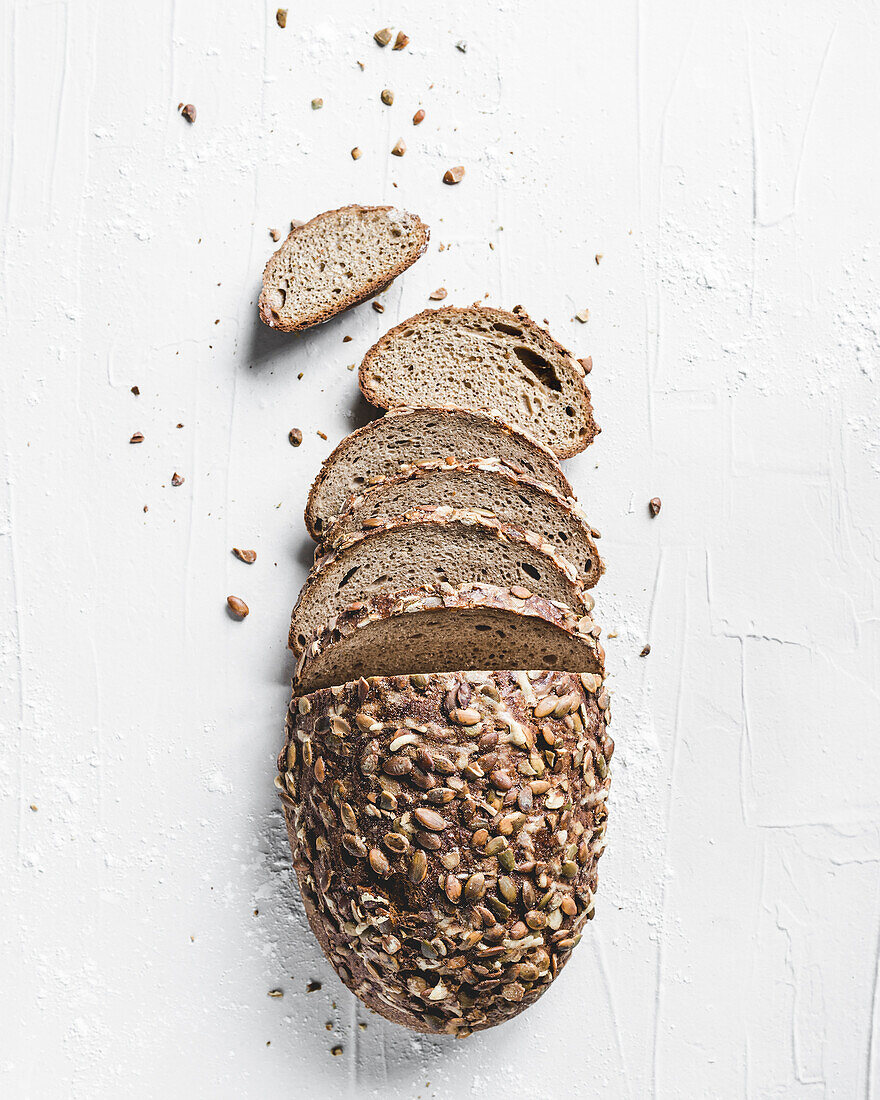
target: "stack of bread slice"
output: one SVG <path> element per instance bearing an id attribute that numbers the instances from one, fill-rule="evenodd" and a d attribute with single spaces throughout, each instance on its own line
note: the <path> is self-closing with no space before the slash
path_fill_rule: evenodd
<path id="1" fill-rule="evenodd" d="M 298 660 L 277 778 L 298 876 L 311 926 L 342 980 L 372 1009 L 417 1031 L 463 1035 L 504 1021 L 535 1000 L 555 978 L 592 915 L 598 860 L 604 848 L 611 741 L 602 649 L 590 591 L 604 572 L 592 529 L 558 461 L 582 451 L 597 434 L 583 367 L 518 308 L 512 312 L 478 306 L 429 310 L 393 328 L 366 354 L 358 375 L 364 396 L 386 413 L 341 441 L 314 480 L 304 519 L 318 543 L 315 561 L 293 611 L 289 643 Z"/>

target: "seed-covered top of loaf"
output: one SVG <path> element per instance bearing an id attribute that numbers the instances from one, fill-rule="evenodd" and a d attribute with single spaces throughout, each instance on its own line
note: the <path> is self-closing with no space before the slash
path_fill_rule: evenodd
<path id="1" fill-rule="evenodd" d="M 584 367 L 521 310 L 513 313 L 487 307 L 475 306 L 466 308 L 448 307 L 425 311 L 390 330 L 365 356 L 358 375 L 362 391 L 369 402 L 383 408 L 439 402 L 496 414 L 551 449 L 559 457 L 568 457 L 586 449 L 599 430 L 594 420 Z"/>
<path id="2" fill-rule="evenodd" d="M 390 207 L 350 206 L 321 214 L 303 225 L 295 227 L 266 265 L 259 305 L 261 319 L 269 326 L 285 331 L 297 331 L 321 322 L 377 293 L 419 258 L 428 246 L 429 230 L 416 215 Z"/>

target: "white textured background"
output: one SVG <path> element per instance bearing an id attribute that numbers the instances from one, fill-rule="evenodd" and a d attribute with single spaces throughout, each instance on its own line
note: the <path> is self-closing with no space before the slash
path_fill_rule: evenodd
<path id="1" fill-rule="evenodd" d="M 286 31 L 275 25 L 275 2 L 2 0 L 2 342 L 0 346 L 0 737 L 0 1094 L 10 1098 L 267 1097 L 790 1098 L 880 1098 L 880 585 L 880 277 L 880 8 L 867 0 L 594 0 L 292 4 Z M 522 304 L 579 355 L 593 354 L 593 398 L 603 436 L 567 469 L 602 539 L 609 569 L 598 596 L 615 694 L 616 781 L 595 922 L 554 989 L 517 1021 L 462 1042 L 419 1039 L 365 1012 L 335 978 L 304 925 L 272 784 L 288 689 L 287 618 L 309 559 L 301 512 L 308 483 L 337 440 L 367 417 L 347 366 L 442 283 L 452 303 Z M 253 307 L 272 228 L 351 201 L 400 203 L 432 224 L 431 251 L 384 295 L 384 317 L 367 306 L 299 339 L 263 330 Z M 407 51 L 379 50 L 371 33 L 389 22 L 412 37 Z M 226 616 L 227 593 L 250 603 L 245 623 Z M 232 558 L 232 545 L 258 549 L 253 567 Z M 460 187 L 440 183 L 452 164 L 468 169 Z M 180 100 L 198 106 L 194 127 L 176 113 Z M 645 502 L 657 493 L 664 510 L 652 521 Z M 402 160 L 388 154 L 401 135 L 410 147 Z"/>

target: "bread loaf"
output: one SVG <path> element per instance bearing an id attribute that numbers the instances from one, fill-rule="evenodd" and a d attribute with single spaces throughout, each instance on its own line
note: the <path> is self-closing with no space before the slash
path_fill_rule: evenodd
<path id="1" fill-rule="evenodd" d="M 425 461 L 466 461 L 472 459 L 498 458 L 512 469 L 548 484 L 564 497 L 572 497 L 572 490 L 553 453 L 500 419 L 489 415 L 452 407 L 441 408 L 434 405 L 424 408 L 398 408 L 367 424 L 344 438 L 325 461 L 311 488 L 305 514 L 306 525 L 314 538 L 319 539 L 350 496 L 359 493 L 378 479 L 404 473 Z"/>
<path id="2" fill-rule="evenodd" d="M 601 630 L 586 611 L 580 618 L 568 608 L 538 596 L 521 587 L 506 588 L 485 584 L 469 584 L 457 588 L 445 584 L 377 595 L 333 617 L 302 649 L 294 679 L 294 690 L 302 694 L 363 677 L 401 675 L 428 669 L 434 671 L 486 669 L 510 666 L 603 673 L 604 652 L 597 639 Z M 586 608 L 592 606 L 591 596 L 585 595 Z"/>
<path id="3" fill-rule="evenodd" d="M 369 402 L 384 409 L 439 403 L 496 414 L 561 457 L 569 457 L 587 448 L 599 430 L 593 418 L 585 368 L 522 311 L 511 313 L 494 308 L 475 306 L 467 308 L 448 307 L 425 311 L 391 329 L 367 353 L 360 367 L 359 381 L 362 392 Z"/>
<path id="4" fill-rule="evenodd" d="M 343 982 L 372 1010 L 415 1031 L 465 1035 L 511 1018 L 541 995 L 563 967 L 593 913 L 598 861 L 604 848 L 612 741 L 607 733 L 608 699 L 598 676 L 506 671 L 363 679 L 291 700 L 277 778 L 299 883 L 312 929 Z"/>

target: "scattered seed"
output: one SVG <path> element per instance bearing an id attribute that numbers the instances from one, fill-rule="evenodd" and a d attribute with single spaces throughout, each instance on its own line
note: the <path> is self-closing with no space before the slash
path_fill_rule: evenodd
<path id="1" fill-rule="evenodd" d="M 400 755 L 394 755 L 385 760 L 383 767 L 384 773 L 389 776 L 396 777 L 408 774 L 412 768 L 412 761 L 408 756 Z"/>
<path id="2" fill-rule="evenodd" d="M 274 998 L 282 998 L 284 995 L 283 990 L 279 989 L 273 989 L 268 992 L 268 996 Z"/>
<path id="3" fill-rule="evenodd" d="M 404 854 L 409 849 L 410 845 L 408 839 L 402 833 L 394 832 L 390 832 L 385 835 L 382 842 L 389 851 L 396 855 Z"/>
<path id="4" fill-rule="evenodd" d="M 390 43 L 392 36 L 392 29 L 387 27 L 375 32 L 373 37 L 379 46 L 384 47 Z"/>
<path id="5" fill-rule="evenodd" d="M 234 555 L 242 561 L 246 563 L 251 564 L 255 562 L 257 555 L 255 550 L 245 550 L 235 547 L 233 549 Z"/>
<path id="6" fill-rule="evenodd" d="M 443 182 L 449 185 L 459 184 L 465 175 L 465 170 L 463 166 L 456 166 L 449 169 L 443 174 Z"/>
<path id="7" fill-rule="evenodd" d="M 320 430 L 317 430 L 316 433 L 320 438 L 326 441 L 328 437 L 326 433 Z"/>
<path id="8" fill-rule="evenodd" d="M 483 828 L 477 830 L 472 834 L 471 843 L 474 848 L 480 848 L 487 843 L 489 837 L 488 830 Z"/>
<path id="9" fill-rule="evenodd" d="M 394 92 L 387 88 L 382 90 L 380 97 L 381 101 L 386 105 L 391 106 L 394 101 Z"/>
<path id="10" fill-rule="evenodd" d="M 283 9 L 279 8 L 276 12 L 276 21 L 278 25 L 282 29 L 286 27 L 287 19 L 287 9 Z"/>
<path id="11" fill-rule="evenodd" d="M 185 481 L 185 477 L 180 475 L 176 472 L 174 472 L 171 480 L 172 486 L 177 487 L 181 486 Z"/>
<path id="12" fill-rule="evenodd" d="M 136 396 L 140 396 L 140 391 L 138 386 L 134 384 L 131 388 L 131 393 Z"/>
<path id="13" fill-rule="evenodd" d="M 654 497 L 649 502 L 649 509 L 652 516 L 655 517 L 659 514 L 662 504 L 660 497 Z"/>
<path id="14" fill-rule="evenodd" d="M 589 308 L 585 308 L 576 314 L 575 317 L 579 322 L 584 324 L 588 322 L 590 313 Z"/>
<path id="15" fill-rule="evenodd" d="M 650 644 L 645 644 L 639 654 L 640 657 L 645 657 L 649 655 L 651 651 L 651 647 Z"/>
<path id="16" fill-rule="evenodd" d="M 186 104 L 180 108 L 180 112 L 183 117 L 189 124 L 193 124 L 196 120 L 197 112 L 195 106 L 192 104 Z"/>
<path id="17" fill-rule="evenodd" d="M 130 439 L 130 444 L 138 444 L 144 442 L 144 437 L 143 433 L 139 432 L 135 432 Z"/>
<path id="18" fill-rule="evenodd" d="M 577 360 L 584 369 L 585 374 L 590 374 L 592 370 L 593 365 L 591 356 L 585 358 Z"/>
<path id="19" fill-rule="evenodd" d="M 334 1057 L 343 1055 L 343 1047 L 340 1045 L 336 1045 L 331 1048 L 331 1053 Z"/>
<path id="20" fill-rule="evenodd" d="M 319 97 L 311 99 L 311 106 L 312 110 L 320 110 L 323 106 L 323 99 Z"/>
<path id="21" fill-rule="evenodd" d="M 249 609 L 247 604 L 237 596 L 231 595 L 227 597 L 227 604 L 229 608 L 235 615 L 241 619 L 245 618 L 249 613 Z"/>
<path id="22" fill-rule="evenodd" d="M 444 287 L 440 287 L 430 293 L 429 298 L 431 300 L 444 300 L 447 296 L 447 291 Z"/>
<path id="23" fill-rule="evenodd" d="M 362 152 L 360 148 L 356 147 L 351 150 L 351 158 L 354 160 L 360 159 Z"/>
<path id="24" fill-rule="evenodd" d="M 393 50 L 398 51 L 404 49 L 410 41 L 409 37 L 402 31 L 399 31 L 396 38 L 393 48 Z"/>
<path id="25" fill-rule="evenodd" d="M 272 228 L 269 230 L 269 234 L 273 241 L 277 242 L 280 238 L 280 231 L 276 228 Z"/>
<path id="26" fill-rule="evenodd" d="M 384 305 L 377 301 L 373 301 L 371 304 L 374 311 L 378 313 L 384 313 L 385 309 Z"/>
<path id="27" fill-rule="evenodd" d="M 301 445 L 303 438 L 303 432 L 298 428 L 294 428 L 289 431 L 288 437 L 290 444 L 294 447 L 298 447 Z"/>
<path id="28" fill-rule="evenodd" d="M 392 148 L 391 152 L 393 156 L 401 157 L 406 153 L 406 143 L 401 139 L 399 139 Z"/>
<path id="29" fill-rule="evenodd" d="M 452 711 L 451 715 L 452 721 L 460 725 L 467 726 L 473 726 L 478 724 L 481 720 L 480 712 L 472 708 L 460 708 Z"/>
<path id="30" fill-rule="evenodd" d="M 425 112 L 422 108 L 416 111 L 413 117 L 413 125 L 419 125 L 424 120 L 425 116 Z"/>
<path id="31" fill-rule="evenodd" d="M 462 890 L 461 884 L 455 875 L 449 873 L 446 877 L 444 887 L 444 891 L 449 900 L 454 904 L 458 902 L 461 896 Z"/>

